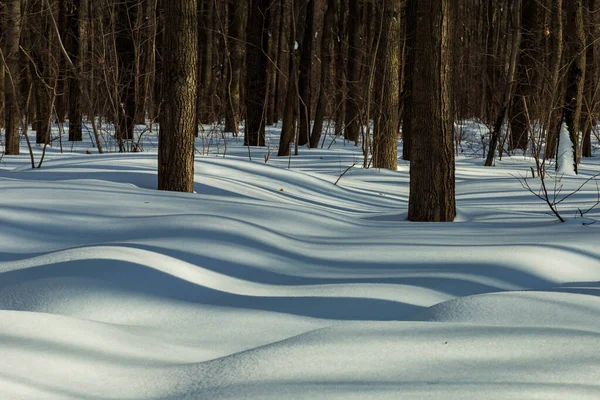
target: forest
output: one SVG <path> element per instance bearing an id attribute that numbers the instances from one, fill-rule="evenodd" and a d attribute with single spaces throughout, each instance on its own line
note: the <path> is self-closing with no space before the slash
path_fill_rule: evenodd
<path id="1" fill-rule="evenodd" d="M 600 0 L 0 0 L 0 399 L 100 399 L 163 400 L 204 399 L 600 399 L 600 277 Z"/>

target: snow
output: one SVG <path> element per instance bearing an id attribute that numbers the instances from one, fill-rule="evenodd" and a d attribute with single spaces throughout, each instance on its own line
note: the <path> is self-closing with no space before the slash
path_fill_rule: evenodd
<path id="1" fill-rule="evenodd" d="M 558 151 L 557 170 L 557 175 L 561 176 L 566 175 L 575 175 L 574 164 L 574 159 L 573 144 L 570 138 L 568 128 L 566 123 L 563 123 L 559 134 L 560 136 Z"/>
<path id="2" fill-rule="evenodd" d="M 227 155 L 221 142 L 196 158 L 195 194 L 160 192 L 156 189 L 156 135 L 145 133 L 145 153 L 88 155 L 91 143 L 68 144 L 63 154 L 49 147 L 42 169 L 31 171 L 25 146 L 21 156 L 3 156 L 0 172 L 0 399 L 317 399 L 412 398 L 425 399 L 600 399 L 600 229 L 598 208 L 576 219 L 578 208 L 585 209 L 596 203 L 598 191 L 593 182 L 558 206 L 567 223 L 558 223 L 545 204 L 523 189 L 515 176 L 527 173 L 534 162 L 530 157 L 505 157 L 492 168 L 485 168 L 479 150 L 457 157 L 457 221 L 449 224 L 413 223 L 407 221 L 409 166 L 401 161 L 397 172 L 355 167 L 333 185 L 345 168 L 362 159 L 361 149 L 340 140 L 325 149 L 301 150 L 300 157 L 264 160 L 267 149 L 252 149 L 252 162 L 241 138 L 227 137 Z M 578 176 L 565 175 L 560 182 L 563 194 L 578 188 L 588 177 L 600 172 L 599 158 L 584 159 Z M 272 144 L 277 142 L 277 128 L 268 132 Z M 540 178 L 528 180 L 534 191 Z"/>

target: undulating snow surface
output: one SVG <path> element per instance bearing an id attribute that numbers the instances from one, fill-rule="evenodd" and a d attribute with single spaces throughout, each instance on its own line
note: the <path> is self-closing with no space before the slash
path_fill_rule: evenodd
<path id="1" fill-rule="evenodd" d="M 205 137 L 197 141 L 198 152 L 210 154 L 196 157 L 195 194 L 156 192 L 156 136 L 151 134 L 144 140 L 146 153 L 87 155 L 92 145 L 65 142 L 64 155 L 50 148 L 41 170 L 30 170 L 25 146 L 20 157 L 4 156 L 0 165 L 0 399 L 405 399 L 600 399 L 600 236 L 599 209 L 575 219 L 578 209 L 586 210 L 598 200 L 598 190 L 593 181 L 558 207 L 568 223 L 560 224 L 549 212 L 545 204 L 523 189 L 515 176 L 527 176 L 534 161 L 522 156 L 506 157 L 493 168 L 484 168 L 479 149 L 467 149 L 457 160 L 457 221 L 449 224 L 407 223 L 409 167 L 402 161 L 397 172 L 362 169 L 360 149 L 336 139 L 330 149 L 302 150 L 299 157 L 263 160 L 269 149 L 251 149 L 251 162 L 240 138 Z M 565 195 L 600 170 L 598 158 L 584 159 L 579 176 L 566 176 L 556 185 Z M 355 161 L 356 165 L 334 185 L 340 174 Z M 539 188 L 539 180 L 529 178 L 531 188 Z M 277 132 L 272 131 L 270 141 L 277 144 Z"/>

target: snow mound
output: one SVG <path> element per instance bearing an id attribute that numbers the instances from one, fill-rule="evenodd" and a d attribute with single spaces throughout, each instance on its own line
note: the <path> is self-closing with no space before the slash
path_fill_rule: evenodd
<path id="1" fill-rule="evenodd" d="M 585 294 L 575 293 L 523 291 L 521 292 L 505 292 L 477 295 L 458 298 L 441 303 L 418 312 L 410 319 L 422 321 L 464 323 L 486 325 L 570 328 L 600 332 L 600 297 Z"/>
<path id="2" fill-rule="evenodd" d="M 557 173 L 560 177 L 565 175 L 570 176 L 576 175 L 574 168 L 574 159 L 573 144 L 570 138 L 568 129 L 566 123 L 563 123 L 559 134 L 560 138 L 557 157 Z"/>

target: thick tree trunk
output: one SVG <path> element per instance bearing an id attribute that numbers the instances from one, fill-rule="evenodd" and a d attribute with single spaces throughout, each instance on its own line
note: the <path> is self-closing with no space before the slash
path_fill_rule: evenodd
<path id="1" fill-rule="evenodd" d="M 7 14 L 6 25 L 6 44 L 4 53 L 7 70 L 5 73 L 5 155 L 19 155 L 19 130 L 21 118 L 19 102 L 20 101 L 19 90 L 20 87 L 19 44 L 21 32 L 21 9 L 20 0 L 9 0 L 6 5 Z"/>
<path id="2" fill-rule="evenodd" d="M 160 118 L 159 147 L 158 158 L 158 190 L 165 190 L 187 192 L 194 192 L 194 134 L 196 123 L 196 98 L 198 22 L 196 0 L 171 0 L 165 10 L 164 53 L 164 66 L 162 84 L 163 107 Z"/>
<path id="3" fill-rule="evenodd" d="M 252 146 L 265 146 L 266 101 L 268 76 L 268 59 L 267 52 L 268 48 L 269 0 L 250 0 L 250 7 L 247 28 L 246 61 L 247 72 L 246 97 L 245 145 Z"/>
<path id="4" fill-rule="evenodd" d="M 376 56 L 376 72 L 377 86 L 381 94 L 375 93 L 375 100 L 376 108 L 373 141 L 373 167 L 397 170 L 397 151 L 399 127 L 399 117 L 400 55 L 400 49 L 398 45 L 400 33 L 401 0 L 385 0 L 382 12 L 381 39 Z"/>
<path id="5" fill-rule="evenodd" d="M 562 115 L 563 123 L 566 123 L 569 133 L 569 137 L 573 146 L 574 161 L 574 170 L 577 174 L 577 166 L 579 162 L 578 141 L 580 126 L 584 87 L 586 62 L 586 38 L 583 9 L 583 0 L 569 0 L 567 10 L 567 26 L 566 35 L 569 46 L 569 52 L 571 60 L 567 81 L 567 87 Z M 556 148 L 560 148 L 559 144 Z"/>
<path id="6" fill-rule="evenodd" d="M 411 153 L 409 209 L 408 219 L 412 221 L 434 221 L 438 222 L 453 221 L 456 215 L 455 202 L 455 181 L 453 120 L 454 120 L 452 87 L 455 11 L 454 0 L 419 0 L 416 5 L 418 23 L 416 31 L 416 48 L 414 64 L 413 93 L 414 110 L 411 120 L 413 135 L 413 147 Z"/>

